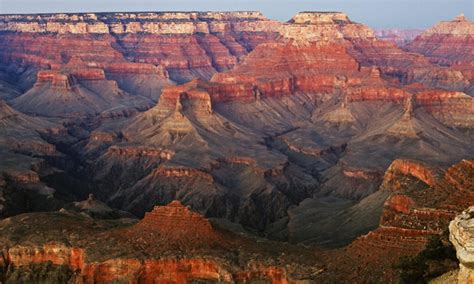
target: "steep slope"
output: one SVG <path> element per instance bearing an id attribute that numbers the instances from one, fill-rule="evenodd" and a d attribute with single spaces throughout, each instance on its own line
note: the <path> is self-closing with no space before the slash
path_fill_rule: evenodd
<path id="1" fill-rule="evenodd" d="M 20 215 L 0 222 L 0 239 L 8 247 L 0 256 L 0 280 L 20 281 L 30 270 L 31 283 L 50 273 L 64 277 L 57 281 L 142 281 L 179 279 L 183 281 L 238 281 L 265 280 L 284 283 L 294 280 L 312 280 L 318 283 L 395 281 L 398 273 L 393 267 L 401 256 L 417 254 L 429 238 L 442 232 L 451 218 L 472 201 L 474 100 L 470 95 L 472 65 L 455 63 L 450 66 L 376 38 L 373 31 L 338 12 L 300 12 L 287 23 L 272 22 L 256 12 L 215 13 L 209 12 L 123 13 L 23 15 L 0 15 L 0 49 L 2 94 L 16 109 L 56 118 L 34 118 L 1 104 L 3 131 L 0 136 L 0 158 L 7 162 L 0 184 L 8 216 L 24 212 L 65 208 L 57 213 Z M 272 239 L 305 244 L 300 246 L 242 237 L 218 229 L 217 223 L 244 235 L 249 232 Z M 97 220 L 93 219 L 125 216 L 107 206 L 128 211 L 144 219 L 137 224 L 129 220 Z M 21 185 L 37 191 L 32 197 L 23 193 Z M 322 251 L 312 245 L 344 248 Z M 81 202 L 90 192 L 97 196 Z"/>
<path id="2" fill-rule="evenodd" d="M 277 260 L 270 260 L 275 253 L 275 243 L 241 236 L 213 227 L 208 220 L 177 202 L 173 202 L 165 206 L 158 206 L 138 223 L 124 219 L 106 221 L 96 220 L 62 210 L 62 212 L 27 214 L 0 221 L 0 240 L 4 245 L 0 262 L 0 279 L 7 281 L 47 281 L 54 277 L 63 282 L 86 283 L 91 281 L 108 282 L 118 281 L 159 282 L 174 281 L 180 283 L 199 281 L 213 282 L 218 281 L 235 282 L 268 281 L 274 283 L 286 283 L 310 278 L 321 269 L 320 262 L 313 257 L 314 253 L 296 246 L 278 244 L 279 250 L 285 253 Z M 40 235 L 28 230 L 33 223 L 39 224 L 45 229 Z M 15 231 L 21 226 L 27 230 L 20 235 Z"/>
<path id="3" fill-rule="evenodd" d="M 55 198 L 55 190 L 42 183 L 41 178 L 54 172 L 52 165 L 63 159 L 62 155 L 50 141 L 61 139 L 71 139 L 64 128 L 59 125 L 37 118 L 30 117 L 14 110 L 3 101 L 0 101 L 0 161 L 0 216 L 4 217 L 31 211 L 54 209 L 60 204 Z"/>
<path id="4" fill-rule="evenodd" d="M 302 247 L 239 235 L 223 230 L 176 200 L 165 206 L 157 206 L 139 222 L 124 219 L 104 221 L 96 220 L 64 210 L 59 212 L 23 214 L 0 222 L 0 240 L 5 246 L 0 262 L 0 279 L 19 281 L 25 279 L 36 281 L 58 277 L 64 281 L 80 282 L 85 281 L 155 281 L 178 280 L 184 282 L 198 279 L 208 281 L 252 281 L 256 279 L 279 283 L 303 280 L 317 283 L 382 281 L 397 284 L 399 272 L 394 268 L 401 256 L 415 254 L 422 249 L 430 236 L 439 234 L 446 229 L 450 219 L 461 211 L 463 206 L 473 202 L 473 161 L 464 160 L 445 171 L 429 167 L 418 162 L 406 160 L 395 160 L 386 173 L 380 191 L 390 196 L 385 202 L 379 228 L 359 238 L 346 248 L 323 251 L 311 246 Z M 41 225 L 39 234 L 36 225 Z"/>
<path id="5" fill-rule="evenodd" d="M 428 57 L 433 61 L 441 65 L 455 65 L 463 62 L 468 63 L 474 62 L 474 52 L 471 47 L 474 43 L 474 22 L 468 20 L 463 14 L 450 21 L 443 21 L 424 32 L 411 43 L 405 47 L 406 49 L 412 52 L 416 52 L 424 55 Z"/>
<path id="6" fill-rule="evenodd" d="M 358 238 L 345 249 L 340 251 L 340 257 L 328 267 L 327 273 L 336 272 L 342 277 L 338 281 L 358 281 L 367 282 L 384 280 L 390 283 L 398 283 L 398 271 L 393 267 L 400 262 L 400 257 L 415 255 L 422 250 L 430 237 L 441 234 L 447 230 L 449 222 L 466 207 L 474 201 L 474 162 L 470 160 L 463 160 L 444 171 L 411 160 L 395 160 L 387 170 L 380 191 L 390 195 L 383 204 L 383 210 L 378 228 L 365 235 Z M 320 279 L 324 279 L 324 273 Z M 338 277 L 332 280 L 337 281 Z"/>
<path id="7" fill-rule="evenodd" d="M 473 281 L 474 277 L 474 272 L 470 266 L 471 266 L 473 252 L 472 251 L 472 242 L 474 238 L 473 233 L 472 226 L 469 224 L 472 223 L 473 213 L 474 208 L 471 206 L 459 215 L 450 223 L 449 228 L 450 233 L 449 237 L 456 249 L 456 253 L 459 260 L 459 272 L 457 276 L 457 283 L 468 283 Z"/>
<path id="8" fill-rule="evenodd" d="M 430 61 L 442 66 L 449 66 L 454 70 L 463 75 L 469 82 L 468 86 L 463 90 L 472 96 L 474 93 L 474 77 L 472 65 L 474 61 L 474 52 L 472 47 L 474 43 L 474 22 L 467 19 L 463 14 L 450 21 L 444 21 L 427 30 L 415 39 L 415 40 L 405 47 L 406 50 L 422 54 L 430 59 Z"/>
<path id="9" fill-rule="evenodd" d="M 86 115 L 94 115 L 108 110 L 111 112 L 129 112 L 138 109 L 145 109 L 151 105 L 151 101 L 143 97 L 137 96 L 131 96 L 119 89 L 115 81 L 107 80 L 103 69 L 88 67 L 82 60 L 75 59 L 57 69 L 42 70 L 37 73 L 37 80 L 34 86 L 29 91 L 13 100 L 12 105 L 23 112 L 46 116 L 69 117 L 80 117 Z"/>
<path id="10" fill-rule="evenodd" d="M 278 153 L 268 152 L 262 137 L 252 130 L 234 123 L 213 110 L 209 94 L 205 90 L 197 91 L 192 88 L 205 82 L 193 81 L 183 86 L 170 88 L 165 90 L 157 106 L 139 115 L 124 129 L 122 134 L 126 142 L 117 144 L 104 152 L 93 168 L 98 185 L 99 192 L 113 204 L 131 211 L 139 215 L 143 214 L 143 208 L 152 208 L 156 201 L 165 202 L 178 198 L 211 216 L 226 217 L 263 229 L 267 224 L 279 218 L 289 204 L 285 195 L 272 187 L 266 180 L 270 176 L 285 171 L 286 160 L 284 156 Z M 252 204 L 248 204 L 250 196 L 264 208 L 268 208 L 258 214 Z M 143 170 L 130 171 L 127 165 L 139 165 Z M 173 109 L 166 109 L 168 102 L 174 98 Z M 314 179 L 306 176 L 307 182 L 317 183 Z M 234 181 L 232 175 L 240 176 Z M 257 218 L 266 215 L 268 219 Z M 246 179 L 245 183 L 238 179 Z"/>
<path id="11" fill-rule="evenodd" d="M 227 70 L 235 65 L 241 57 L 245 55 L 259 43 L 275 38 L 279 23 L 268 20 L 259 12 L 151 12 L 149 13 L 108 13 L 74 14 L 7 15 L 1 17 L 0 29 L 2 32 L 0 40 L 5 46 L 0 52 L 3 63 L 9 63 L 42 65 L 67 62 L 71 57 L 76 56 L 87 62 L 105 69 L 107 76 L 118 81 L 121 88 L 131 93 L 157 98 L 154 88 L 169 84 L 168 75 L 174 80 L 181 83 L 196 77 L 209 79 L 215 72 Z M 157 85 L 142 86 L 144 84 L 152 84 L 151 80 L 142 80 L 150 77 L 161 82 Z M 125 63 L 134 61 L 135 65 L 114 66 L 114 63 Z M 29 44 L 32 40 L 50 48 L 42 49 L 37 45 Z M 157 72 L 150 68 L 153 64 L 163 71 Z"/>
<path id="12" fill-rule="evenodd" d="M 376 191 L 388 166 L 396 158 L 412 158 L 445 167 L 463 158 L 471 158 L 472 139 L 467 135 L 473 126 L 473 99 L 463 93 L 433 89 L 421 84 L 405 85 L 387 78 L 380 70 L 401 63 L 404 56 L 420 58 L 425 69 L 433 67 L 424 57 L 408 54 L 392 46 L 402 57 L 393 63 L 381 54 L 371 67 L 364 67 L 359 54 L 354 53 L 357 44 L 372 42 L 377 49 L 380 44 L 366 26 L 351 22 L 343 13 L 300 13 L 291 22 L 281 26 L 282 37 L 277 42 L 260 44 L 232 70 L 214 75 L 210 81 L 194 80 L 185 84 L 164 89 L 157 105 L 118 128 L 112 124 L 99 129 L 111 137 L 116 137 L 114 147 L 106 143 L 90 143 L 84 151 L 93 154 L 90 170 L 100 196 L 115 206 L 141 215 L 155 204 L 178 199 L 209 216 L 223 217 L 284 240 L 327 242 L 326 238 L 316 238 L 319 233 L 300 226 L 297 222 L 304 219 L 306 209 L 296 210 L 294 216 L 289 216 L 288 209 L 307 199 L 308 206 L 313 206 L 330 194 L 347 209 Z M 374 223 L 356 224 L 337 243 L 346 243 L 359 234 L 372 228 Z M 329 215 L 329 223 L 339 217 Z"/>

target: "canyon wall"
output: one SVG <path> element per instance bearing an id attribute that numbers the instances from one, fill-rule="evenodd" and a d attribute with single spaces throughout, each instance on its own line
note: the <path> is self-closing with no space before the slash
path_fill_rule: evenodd
<path id="1" fill-rule="evenodd" d="M 403 48 L 409 51 L 422 54 L 430 59 L 430 61 L 443 66 L 449 66 L 461 72 L 473 83 L 472 64 L 474 61 L 474 52 L 472 46 L 474 43 L 474 22 L 461 15 L 450 21 L 443 21 L 431 28 L 425 31 L 408 45 Z"/>
<path id="2" fill-rule="evenodd" d="M 286 270 L 298 263 L 289 262 L 287 267 L 277 263 L 251 257 L 257 255 L 267 255 L 267 244 L 260 247 L 250 245 L 250 240 L 230 232 L 214 229 L 208 220 L 198 213 L 192 211 L 176 200 L 165 206 L 158 206 L 138 223 L 131 224 L 123 219 L 103 221 L 86 218 L 67 209 L 34 218 L 32 215 L 25 214 L 19 222 L 29 230 L 29 222 L 35 220 L 50 229 L 44 236 L 23 235 L 30 241 L 15 239 L 16 216 L 14 222 L 0 221 L 1 242 L 5 245 L 0 249 L 0 281 L 52 281 L 52 277 L 73 283 L 112 282 L 163 282 L 188 283 L 193 281 L 230 282 L 268 281 L 272 283 L 291 283 L 293 279 Z M 110 249 L 120 252 L 116 257 L 104 253 Z M 237 263 L 231 258 L 236 249 L 240 250 Z M 58 227 L 67 241 L 58 239 Z"/>

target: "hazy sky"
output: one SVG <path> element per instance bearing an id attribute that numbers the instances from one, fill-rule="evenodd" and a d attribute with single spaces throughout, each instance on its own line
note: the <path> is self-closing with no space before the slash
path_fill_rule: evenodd
<path id="1" fill-rule="evenodd" d="M 267 17 L 278 20 L 285 21 L 291 18 L 297 11 L 345 11 L 353 20 L 367 24 L 374 28 L 426 28 L 441 20 L 448 20 L 463 12 L 472 21 L 474 10 L 474 0 L 319 0 L 191 0 L 62 0 L 0 0 L 0 13 L 35 13 L 58 12 L 119 11 L 191 11 L 256 10 L 263 12 Z"/>

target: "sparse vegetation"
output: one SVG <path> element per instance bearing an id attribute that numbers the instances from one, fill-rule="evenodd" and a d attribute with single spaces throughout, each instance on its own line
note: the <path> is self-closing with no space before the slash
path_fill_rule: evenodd
<path id="1" fill-rule="evenodd" d="M 431 237 L 424 250 L 417 255 L 412 257 L 406 257 L 402 258 L 396 268 L 400 269 L 400 283 L 426 283 L 430 280 L 456 268 L 458 265 L 455 248 L 450 243 L 448 238 L 449 232 L 446 231 L 443 235 Z"/>

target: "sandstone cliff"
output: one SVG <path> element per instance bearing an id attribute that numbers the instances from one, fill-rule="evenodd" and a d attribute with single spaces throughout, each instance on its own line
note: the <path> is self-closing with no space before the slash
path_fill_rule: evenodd
<path id="1" fill-rule="evenodd" d="M 3 245 L 0 260 L 0 280 L 5 281 L 43 281 L 54 275 L 63 281 L 79 283 L 122 281 L 131 282 L 166 282 L 187 283 L 191 281 L 211 281 L 244 282 L 260 280 L 276 283 L 287 283 L 308 277 L 320 270 L 318 262 L 301 256 L 301 252 L 306 255 L 313 254 L 295 246 L 282 244 L 285 252 L 278 261 L 268 259 L 274 249 L 275 243 L 264 241 L 260 244 L 253 239 L 220 230 L 213 229 L 209 222 L 197 213 L 191 211 L 177 202 L 173 202 L 167 206 L 157 207 L 136 225 L 124 219 L 104 221 L 90 219 L 77 214 L 62 210 L 61 212 L 28 214 L 0 221 L 0 239 Z M 38 235 L 27 231 L 18 238 L 15 231 L 18 224 L 29 230 L 32 222 L 42 225 L 46 230 Z"/>
<path id="2" fill-rule="evenodd" d="M 347 259 L 338 258 L 334 266 L 330 265 L 329 270 L 347 266 L 352 268 L 345 270 L 348 278 L 354 281 L 369 281 L 385 279 L 390 282 L 397 283 L 397 270 L 393 269 L 403 256 L 412 256 L 423 250 L 430 236 L 442 234 L 449 227 L 451 231 L 451 239 L 459 248 L 458 257 L 467 256 L 466 261 L 470 261 L 467 255 L 459 252 L 468 250 L 468 228 L 461 224 L 468 224 L 469 213 L 465 213 L 450 223 L 449 222 L 466 207 L 474 202 L 474 191 L 473 160 L 464 160 L 452 166 L 445 172 L 414 161 L 395 160 L 385 173 L 384 180 L 379 190 L 388 193 L 388 198 L 380 193 L 377 197 L 385 199 L 383 209 L 378 228 L 358 238 L 343 250 L 340 255 L 348 255 Z M 372 203 L 365 203 L 365 207 L 370 206 L 377 201 L 372 199 Z M 451 175 L 456 176 L 457 183 L 452 181 Z M 455 240 L 453 233 L 457 234 Z M 467 283 L 462 281 L 458 283 Z"/>
<path id="3" fill-rule="evenodd" d="M 474 53 L 472 47 L 474 40 L 474 22 L 467 19 L 463 14 L 450 21 L 444 21 L 425 31 L 412 42 L 405 47 L 406 50 L 422 54 L 430 59 L 430 61 L 442 66 L 448 66 L 462 74 L 470 82 L 470 86 L 465 91 L 473 95 L 472 87 L 474 80 L 474 75 L 472 72 L 472 64 L 474 61 Z"/>
<path id="4" fill-rule="evenodd" d="M 428 237 L 440 233 L 454 216 L 472 203 L 472 132 L 474 119 L 471 77 L 472 69 L 467 62 L 448 64 L 400 48 L 390 42 L 379 40 L 367 26 L 353 22 L 344 13 L 302 12 L 285 24 L 269 20 L 258 13 L 116 13 L 1 16 L 0 83 L 9 94 L 0 93 L 14 108 L 52 118 L 33 118 L 6 107 L 0 116 L 0 155 L 8 170 L 0 177 L 1 201 L 7 193 L 11 197 L 7 205 L 26 203 L 25 207 L 6 215 L 45 209 L 30 206 L 32 200 L 53 209 L 57 204 L 50 205 L 52 188 L 69 199 L 82 200 L 91 191 L 108 205 L 146 217 L 133 226 L 123 220 L 101 221 L 71 212 L 16 216 L 2 224 L 1 240 L 8 244 L 6 265 L 9 279 L 29 271 L 57 271 L 76 281 L 142 281 L 178 279 L 183 282 L 201 279 L 220 281 L 249 281 L 257 279 L 284 283 L 293 279 L 326 282 L 395 281 L 398 272 L 390 268 L 401 256 L 412 255 L 422 249 Z M 244 240 L 221 230 L 203 216 L 244 233 L 246 229 L 258 235 L 311 246 L 315 244 L 329 248 L 350 245 L 346 248 L 327 251 L 259 240 Z M 36 188 L 45 199 L 17 194 L 12 185 L 45 185 Z M 104 204 L 88 201 L 75 204 L 80 213 L 104 209 Z M 43 226 L 49 229 L 38 234 L 34 229 Z"/>
<path id="5" fill-rule="evenodd" d="M 468 20 L 463 14 L 450 21 L 444 21 L 425 31 L 415 40 L 407 46 L 408 50 L 424 54 L 440 64 L 455 64 L 459 62 L 471 62 L 474 60 L 472 48 L 469 48 L 472 44 L 474 32 L 474 22 Z M 437 47 L 433 48 L 434 44 Z"/>

